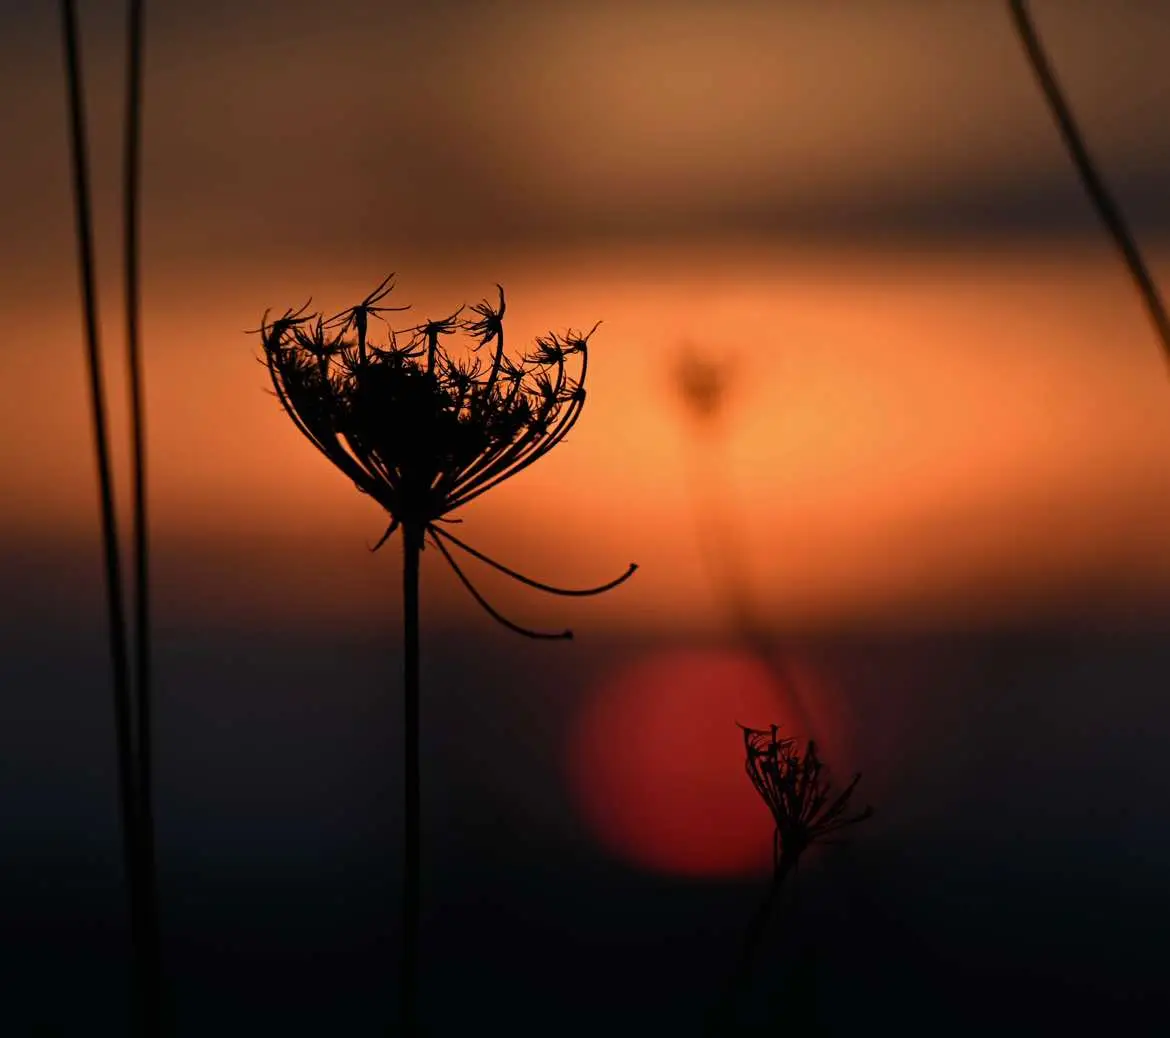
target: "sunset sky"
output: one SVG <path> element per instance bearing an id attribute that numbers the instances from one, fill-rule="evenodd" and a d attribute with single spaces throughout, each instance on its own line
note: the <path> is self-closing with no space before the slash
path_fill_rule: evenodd
<path id="1" fill-rule="evenodd" d="M 572 648 L 506 645 L 438 560 L 424 558 L 423 613 L 434 692 L 430 748 L 472 761 L 435 780 L 439 875 L 462 877 L 462 851 L 474 846 L 500 899 L 523 881 L 524 840 L 499 850 L 498 831 L 522 830 L 605 904 L 651 905 L 629 933 L 690 905 L 683 887 L 642 887 L 642 876 L 751 875 L 752 851 L 667 860 L 677 832 L 641 848 L 628 838 L 669 799 L 670 781 L 622 772 L 671 757 L 608 740 L 651 708 L 669 716 L 679 699 L 613 708 L 647 674 L 747 672 L 706 557 L 702 487 L 716 488 L 753 611 L 771 638 L 810 640 L 788 660 L 813 692 L 808 721 L 892 808 L 872 831 L 925 874 L 932 838 L 969 839 L 1005 877 L 1019 860 L 1099 862 L 1106 852 L 1063 840 L 1084 821 L 1046 806 L 1100 745 L 1117 786 L 1148 778 L 1128 756 L 1131 737 L 1151 751 L 1167 663 L 1156 639 L 1170 619 L 1170 370 L 1124 270 L 1083 195 L 1001 5 L 974 0 L 814 2 L 295 2 L 148 3 L 143 220 L 144 338 L 163 769 L 173 876 L 201 854 L 234 883 L 252 867 L 275 915 L 292 918 L 292 891 L 324 888 L 314 854 L 363 863 L 398 839 L 395 706 L 398 543 L 370 557 L 386 517 L 302 440 L 268 391 L 255 330 L 266 310 L 348 307 L 395 270 L 401 327 L 506 289 L 508 343 L 596 323 L 584 417 L 555 453 L 466 510 L 460 537 L 537 578 L 565 584 L 602 581 L 639 562 L 631 583 L 594 601 L 550 601 L 488 574 L 480 586 L 517 621 L 577 631 Z M 5 333 L 0 340 L 0 694 L 0 726 L 0 768 L 30 792 L 0 810 L 29 870 L 69 845 L 68 861 L 115 860 L 95 475 L 83 357 L 56 5 L 0 0 L 0 303 Z M 1157 4 L 1038 0 L 1031 8 L 1085 132 L 1161 283 L 1170 283 L 1170 15 Z M 122 503 L 129 505 L 118 231 L 121 8 L 81 2 L 96 203 L 103 334 Z M 715 430 L 701 443 L 673 373 L 684 348 L 727 367 L 727 395 Z M 678 747 L 709 723 L 730 727 L 729 766 L 738 767 L 738 733 L 703 698 L 690 688 L 689 724 L 656 746 Z M 1157 775 L 1133 813 L 1165 828 L 1170 775 Z M 1027 806 L 1051 826 L 1018 854 L 989 818 L 1025 828 Z M 531 920 L 532 943 L 558 920 L 551 865 Z M 1011 793 L 1020 760 L 1032 762 L 1035 790 Z M 269 870 L 291 858 L 288 891 L 269 891 Z M 644 791 L 614 812 L 607 782 Z M 195 893 L 173 911 L 197 932 Z M 380 913 L 381 874 L 361 863 Z M 475 807 L 480 828 L 443 830 Z M 715 915 L 737 892 L 701 894 Z M 767 687 L 736 702 L 765 712 Z M 790 694 L 775 692 L 779 712 L 799 717 Z"/>
<path id="2" fill-rule="evenodd" d="M 381 6 L 299 7 L 176 6 L 153 14 L 146 117 L 144 295 L 151 472 L 159 551 L 221 558 L 262 540 L 256 563 L 319 530 L 319 568 L 370 568 L 357 547 L 376 538 L 380 517 L 299 440 L 265 391 L 253 329 L 264 311 L 305 301 L 340 309 L 395 269 L 410 321 L 479 298 L 501 280 L 509 293 L 509 341 L 600 320 L 585 419 L 558 454 L 475 509 L 472 533 L 492 547 L 522 523 L 533 565 L 575 578 L 638 559 L 643 576 L 598 622 L 706 625 L 687 479 L 688 431 L 671 383 L 671 359 L 684 342 L 736 367 L 738 382 L 726 428 L 727 478 L 764 608 L 788 625 L 985 622 L 1081 607 L 1107 620 L 1141 611 L 1170 591 L 1170 546 L 1160 534 L 1170 503 L 1170 419 L 1164 368 L 1142 312 L 1079 190 L 1005 21 L 993 4 L 845 5 L 831 15 L 817 5 L 440 5 L 404 18 Z M 3 165 L 5 282 L 4 537 L 73 538 L 96 522 L 73 259 L 59 60 L 52 19 L 6 12 L 5 94 L 16 148 Z M 1038 5 L 1037 15 L 1089 136 L 1161 270 L 1167 210 L 1159 185 L 1170 156 L 1159 129 L 1170 81 L 1155 70 L 1170 28 L 1140 4 L 1102 15 L 1097 4 Z M 110 393 L 121 403 L 116 216 L 118 57 L 113 28 L 90 15 L 88 46 Z"/>

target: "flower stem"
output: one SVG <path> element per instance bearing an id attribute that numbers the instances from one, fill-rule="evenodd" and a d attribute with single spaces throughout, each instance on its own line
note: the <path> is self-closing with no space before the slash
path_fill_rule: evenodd
<path id="1" fill-rule="evenodd" d="M 137 848 L 141 889 L 144 1031 L 151 1036 L 166 1034 L 166 1009 L 159 917 L 153 786 L 153 735 L 149 577 L 149 553 L 145 459 L 144 393 L 140 340 L 140 286 L 139 235 L 144 24 L 144 0 L 129 0 L 127 17 L 126 119 L 123 174 L 125 302 L 133 474 L 133 528 L 135 599 L 135 678 L 137 781 L 139 819 Z"/>
<path id="2" fill-rule="evenodd" d="M 411 524 L 403 524 L 404 706 L 404 792 L 405 796 L 402 965 L 401 974 L 401 1035 L 405 1038 L 414 1038 L 418 1033 L 418 994 L 421 887 L 420 681 L 419 652 L 419 566 L 424 530 Z"/>
<path id="3" fill-rule="evenodd" d="M 748 988 L 754 963 L 781 893 L 785 880 L 795 863 L 795 858 L 782 856 L 777 863 L 767 892 L 748 924 L 741 946 L 736 965 L 713 1012 L 708 1017 L 706 1033 L 711 1038 L 732 1033 L 737 1001 Z"/>
<path id="4" fill-rule="evenodd" d="M 123 856 L 128 892 L 136 999 L 134 1009 L 137 1032 L 149 1034 L 151 1016 L 148 1008 L 151 971 L 146 903 L 148 896 L 141 870 L 142 857 L 141 816 L 134 744 L 134 731 L 127 629 L 105 404 L 102 382 L 89 176 L 80 50 L 75 4 L 70 0 L 62 0 L 60 9 L 68 100 L 71 162 L 86 349 L 86 359 L 98 475 L 114 709 L 118 770 L 118 786 Z"/>
<path id="5" fill-rule="evenodd" d="M 1165 359 L 1170 363 L 1170 319 L 1148 268 L 1117 204 L 1097 171 L 1043 49 L 1024 0 L 1009 0 L 1008 6 L 1016 31 L 1066 147 L 1089 198 L 1123 258 L 1162 345 Z"/>
<path id="6" fill-rule="evenodd" d="M 689 472 L 692 484 L 693 506 L 702 553 L 713 589 L 722 597 L 735 634 L 746 648 L 767 664 L 778 681 L 792 715 L 788 720 L 796 729 L 810 733 L 814 731 L 810 708 L 805 695 L 788 662 L 786 641 L 761 622 L 753 596 L 741 547 L 745 542 L 742 529 L 734 520 L 735 492 L 727 476 L 728 462 L 726 448 L 718 429 L 696 427 L 694 431 L 695 449 L 690 454 Z"/>

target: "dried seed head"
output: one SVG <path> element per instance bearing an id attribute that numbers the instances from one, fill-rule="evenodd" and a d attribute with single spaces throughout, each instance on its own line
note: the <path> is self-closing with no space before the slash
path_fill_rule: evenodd
<path id="1" fill-rule="evenodd" d="M 510 358 L 504 354 L 505 294 L 500 285 L 498 304 L 485 301 L 470 307 L 477 319 L 459 321 L 462 306 L 449 316 L 411 327 L 402 344 L 392 328 L 381 346 L 369 339 L 368 317 L 406 308 L 381 305 L 393 289 L 392 274 L 361 302 L 330 317 L 306 313 L 308 304 L 269 323 L 267 312 L 259 329 L 266 363 L 278 399 L 300 432 L 362 491 L 377 500 L 391 517 L 390 525 L 378 548 L 400 525 L 431 539 L 478 601 L 498 620 L 523 633 L 542 636 L 506 621 L 485 602 L 450 556 L 445 540 L 511 576 L 539 589 L 564 594 L 597 594 L 626 580 L 636 568 L 632 564 L 620 578 L 596 588 L 573 591 L 531 581 L 475 551 L 437 525 L 458 509 L 533 464 L 561 442 L 579 419 L 584 403 L 590 332 L 541 337 L 533 355 Z M 475 339 L 472 350 L 496 343 L 490 362 L 474 353 L 452 356 L 442 341 L 460 329 Z"/>
<path id="2" fill-rule="evenodd" d="M 784 862 L 794 863 L 808 847 L 843 828 L 863 821 L 873 815 L 872 807 L 868 806 L 853 814 L 848 814 L 849 801 L 861 777 L 858 773 L 840 793 L 833 791 L 826 766 L 820 759 L 815 742 L 810 740 L 803 755 L 796 747 L 796 740 L 778 737 L 778 725 L 766 730 L 743 727 L 746 757 L 745 768 L 752 783 L 769 808 L 775 822 L 774 855 L 777 869 Z"/>

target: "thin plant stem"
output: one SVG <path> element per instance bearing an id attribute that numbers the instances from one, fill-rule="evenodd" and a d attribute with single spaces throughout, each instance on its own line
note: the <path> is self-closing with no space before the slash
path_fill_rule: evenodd
<path id="1" fill-rule="evenodd" d="M 126 340 L 132 447 L 135 634 L 134 679 L 136 715 L 135 743 L 138 771 L 137 787 L 140 817 L 138 849 L 142 896 L 143 955 L 148 972 L 143 979 L 145 1023 L 148 1034 L 164 1033 L 164 997 L 158 905 L 153 776 L 153 730 L 148 535 L 145 447 L 145 413 L 140 341 L 140 287 L 139 236 L 144 20 L 144 0 L 129 0 L 127 12 L 127 61 L 123 174 L 123 227 Z"/>
<path id="2" fill-rule="evenodd" d="M 780 897 L 786 879 L 793 867 L 793 860 L 788 857 L 782 857 L 773 877 L 767 893 L 745 932 L 735 973 L 733 975 L 733 988 L 739 989 L 745 986 L 750 978 L 751 971 L 759 952 L 776 904 Z"/>
<path id="3" fill-rule="evenodd" d="M 404 795 L 405 799 L 402 962 L 401 973 L 401 1034 L 406 1038 L 414 1038 L 418 1033 L 418 992 L 421 894 L 421 778 L 420 755 L 419 572 L 424 530 L 405 522 L 403 529 L 404 710 Z"/>
<path id="4" fill-rule="evenodd" d="M 775 868 L 768 890 L 750 920 L 744 934 L 735 967 L 729 977 L 722 995 L 713 1012 L 708 1019 L 706 1034 L 711 1037 L 725 1035 L 732 1031 L 737 1002 L 748 988 L 755 962 L 784 887 L 784 883 L 794 866 L 794 858 L 782 855 Z"/>
<path id="5" fill-rule="evenodd" d="M 1009 12 L 1034 74 L 1044 95 L 1064 143 L 1093 205 L 1121 254 L 1161 343 L 1166 361 L 1170 364 L 1170 320 L 1157 288 L 1118 205 L 1114 200 L 1094 164 L 1044 51 L 1024 0 L 1008 0 Z"/>
<path id="6" fill-rule="evenodd" d="M 124 861 L 128 888 L 138 1021 L 144 1027 L 144 997 L 148 950 L 144 942 L 142 879 L 139 866 L 139 812 L 135 770 L 128 642 L 102 374 L 98 321 L 90 191 L 80 51 L 74 0 L 62 0 L 60 8 L 68 99 L 71 161 L 88 377 L 98 475 L 114 711 L 118 767 L 118 785 Z"/>
<path id="7" fill-rule="evenodd" d="M 742 531 L 734 519 L 734 492 L 726 475 L 727 457 L 720 429 L 696 423 L 691 432 L 696 447 L 689 453 L 689 472 L 701 551 L 713 586 L 722 599 L 736 636 L 761 659 L 767 661 L 787 696 L 793 724 L 805 731 L 812 731 L 812 719 L 805 695 L 783 660 L 784 645 L 777 646 L 758 616 L 740 546 L 744 543 Z M 774 659 L 777 647 L 780 651 L 781 661 Z"/>
<path id="8" fill-rule="evenodd" d="M 700 517 L 699 530 L 712 583 L 723 599 L 727 612 L 736 630 L 747 642 L 756 645 L 763 640 L 763 633 L 756 617 L 742 556 L 736 547 L 743 542 L 738 538 L 739 531 L 730 516 L 732 490 L 723 468 L 726 461 L 721 443 L 713 442 L 718 434 L 713 431 L 705 435 L 700 429 L 694 438 L 696 442 L 691 474 L 696 512 Z"/>

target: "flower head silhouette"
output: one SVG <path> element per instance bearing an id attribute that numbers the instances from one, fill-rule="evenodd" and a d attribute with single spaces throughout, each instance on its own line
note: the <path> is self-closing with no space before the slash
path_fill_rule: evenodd
<path id="1" fill-rule="evenodd" d="M 531 637 L 571 638 L 571 632 L 540 633 L 512 623 L 487 603 L 451 556 L 452 546 L 533 588 L 560 595 L 593 595 L 609 590 L 630 577 L 637 567 L 631 564 L 619 578 L 589 589 L 562 588 L 532 580 L 482 554 L 442 527 L 452 513 L 544 457 L 563 440 L 576 423 L 584 407 L 589 340 L 594 330 L 539 337 L 532 351 L 510 359 L 504 349 L 505 294 L 498 285 L 498 303 L 485 301 L 470 307 L 474 318 L 459 320 L 463 307 L 446 317 L 423 322 L 376 345 L 369 337 L 369 317 L 404 308 L 381 305 L 393 288 L 392 274 L 359 304 L 329 317 L 306 313 L 307 305 L 270 321 L 266 312 L 260 329 L 266 362 L 277 397 L 301 433 L 362 491 L 377 500 L 391 520 L 375 551 L 401 526 L 406 537 L 434 544 L 478 603 L 504 626 Z M 474 340 L 465 357 L 449 353 L 443 341 L 462 330 Z"/>
<path id="2" fill-rule="evenodd" d="M 858 773 L 842 791 L 834 792 L 814 741 L 810 740 L 803 755 L 796 748 L 796 740 L 778 737 L 778 725 L 766 730 L 743 727 L 746 756 L 745 769 L 754 786 L 769 808 L 775 822 L 774 861 L 777 872 L 794 864 L 808 847 L 836 831 L 869 818 L 873 812 L 869 805 L 854 814 L 847 814 L 850 800 L 861 777 Z"/>
<path id="3" fill-rule="evenodd" d="M 625 582 L 637 568 L 632 564 L 618 578 L 595 587 L 571 590 L 533 580 L 478 551 L 439 524 L 461 522 L 450 514 L 532 465 L 564 440 L 584 409 L 589 340 L 595 330 L 538 337 L 532 351 L 510 358 L 505 351 L 505 294 L 498 285 L 498 301 L 474 304 L 470 317 L 461 319 L 463 308 L 396 333 L 382 314 L 405 308 L 385 304 L 394 286 L 392 274 L 358 304 L 331 316 L 308 312 L 308 304 L 270 321 L 266 311 L 259 330 L 266 364 L 277 398 L 299 431 L 364 493 L 376 500 L 391 517 L 387 530 L 371 550 L 376 551 L 400 528 L 403 535 L 404 720 L 404 815 L 403 939 L 400 1034 L 410 1038 L 418 1034 L 417 1002 L 421 915 L 421 797 L 419 623 L 419 555 L 429 540 L 480 606 L 507 628 L 532 638 L 570 638 L 571 631 L 545 633 L 516 625 L 490 605 L 455 561 L 453 547 L 530 587 L 558 595 L 596 595 Z M 447 349 L 446 340 L 460 331 L 471 337 L 469 348 L 456 355 Z M 381 344 L 371 338 L 371 316 L 387 326 Z"/>
<path id="4" fill-rule="evenodd" d="M 756 957 L 788 876 L 793 874 L 804 851 L 837 830 L 870 818 L 873 809 L 868 806 L 854 814 L 847 814 L 849 801 L 861 777 L 858 773 L 844 790 L 834 793 L 814 742 L 810 740 L 803 755 L 796 748 L 796 739 L 779 737 L 777 724 L 767 729 L 753 729 L 741 725 L 744 735 L 747 774 L 768 807 L 776 824 L 773 840 L 774 873 L 765 896 L 749 922 L 735 966 L 706 1023 L 706 1035 L 714 1036 L 740 1032 L 734 1025 L 735 1004 L 748 987 Z"/>

